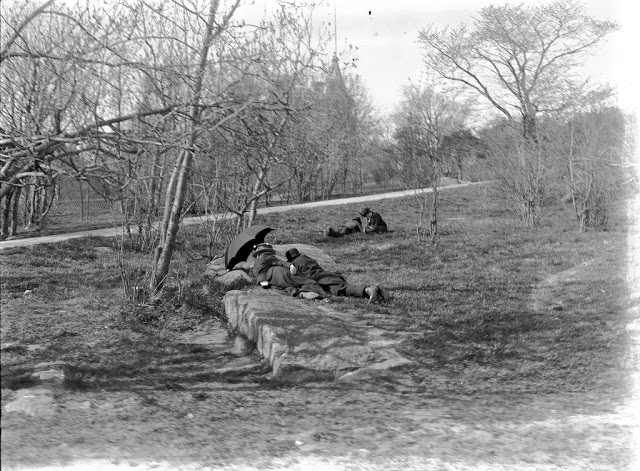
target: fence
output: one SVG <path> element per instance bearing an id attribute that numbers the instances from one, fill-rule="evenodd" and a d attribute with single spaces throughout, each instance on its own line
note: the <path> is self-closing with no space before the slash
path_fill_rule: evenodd
<path id="1" fill-rule="evenodd" d="M 67 215 L 82 214 L 84 208 L 84 213 L 99 212 L 120 212 L 120 203 L 116 201 L 106 201 L 103 199 L 94 199 L 90 200 L 64 200 L 54 201 L 51 210 L 51 214 L 56 215 Z"/>

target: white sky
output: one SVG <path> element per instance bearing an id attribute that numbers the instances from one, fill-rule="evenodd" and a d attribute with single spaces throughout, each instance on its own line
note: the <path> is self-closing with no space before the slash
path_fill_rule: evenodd
<path id="1" fill-rule="evenodd" d="M 421 55 L 417 40 L 418 31 L 431 23 L 443 26 L 469 22 L 473 13 L 483 5 L 511 3 L 527 3 L 528 0 L 513 1 L 509 0 L 327 0 L 325 6 L 316 8 L 315 19 L 333 23 L 334 1 L 337 14 L 338 50 L 345 50 L 348 43 L 355 47 L 352 58 L 377 108 L 383 112 L 390 112 L 399 100 L 400 88 L 411 79 L 418 80 L 421 69 Z M 640 48 L 640 9 L 636 6 L 637 0 L 585 0 L 585 4 L 588 14 L 597 18 L 612 20 L 620 24 L 620 30 L 610 35 L 598 53 L 587 65 L 587 71 L 596 81 L 609 83 L 617 88 L 620 105 L 627 111 L 638 110 L 638 53 L 634 49 Z M 276 3 L 271 0 L 255 0 L 253 8 L 261 10 Z"/>

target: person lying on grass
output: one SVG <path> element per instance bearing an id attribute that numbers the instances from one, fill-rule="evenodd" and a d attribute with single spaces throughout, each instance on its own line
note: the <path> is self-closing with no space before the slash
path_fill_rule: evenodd
<path id="1" fill-rule="evenodd" d="M 325 236 L 330 237 L 341 237 L 350 234 L 363 232 L 363 229 L 361 221 L 359 217 L 357 217 L 346 223 L 338 228 L 338 230 L 334 230 L 331 226 L 325 231 Z"/>
<path id="2" fill-rule="evenodd" d="M 290 271 L 290 264 L 278 259 L 272 246 L 267 243 L 262 243 L 254 246 L 253 256 L 256 258 L 253 268 L 253 272 L 259 284 L 264 288 L 274 287 L 282 289 L 289 294 L 293 296 L 300 296 L 311 299 L 318 298 L 331 298 L 332 294 L 324 289 L 319 283 L 312 279 L 304 276 L 295 274 Z"/>
<path id="3" fill-rule="evenodd" d="M 294 274 L 302 275 L 312 279 L 319 283 L 323 288 L 329 291 L 334 295 L 343 296 L 364 297 L 369 299 L 369 303 L 374 303 L 378 301 L 388 301 L 390 296 L 386 289 L 376 284 L 368 286 L 360 285 L 355 285 L 348 283 L 344 277 L 336 273 L 324 270 L 316 260 L 306 255 L 300 254 L 296 248 L 292 248 L 286 252 L 287 261 L 291 263 L 290 272 Z"/>

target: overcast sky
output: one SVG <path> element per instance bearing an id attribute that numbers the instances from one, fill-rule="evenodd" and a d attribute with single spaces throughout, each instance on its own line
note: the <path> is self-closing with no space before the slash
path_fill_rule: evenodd
<path id="1" fill-rule="evenodd" d="M 327 0 L 326 6 L 317 8 L 313 18 L 333 23 L 334 1 L 337 17 L 338 49 L 345 50 L 348 43 L 355 47 L 352 59 L 378 109 L 383 112 L 390 112 L 399 99 L 399 89 L 411 79 L 419 79 L 421 67 L 420 49 L 416 41 L 419 30 L 432 23 L 442 26 L 453 25 L 469 21 L 473 13 L 483 5 L 511 3 L 534 3 L 529 1 L 491 0 Z M 588 0 L 584 2 L 589 15 L 618 22 L 621 26 L 621 30 L 610 35 L 607 42 L 587 66 L 588 73 L 597 81 L 610 83 L 617 87 L 621 106 L 629 110 L 633 107 L 638 111 L 638 53 L 636 49 L 640 48 L 640 16 L 636 0 Z M 261 9 L 276 2 L 270 0 L 255 0 L 255 8 Z"/>

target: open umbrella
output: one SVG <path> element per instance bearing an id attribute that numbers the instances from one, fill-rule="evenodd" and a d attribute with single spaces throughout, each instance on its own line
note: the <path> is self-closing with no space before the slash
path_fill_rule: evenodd
<path id="1" fill-rule="evenodd" d="M 227 248 L 225 254 L 225 265 L 227 269 L 231 269 L 238 263 L 241 261 L 246 261 L 253 249 L 253 246 L 263 242 L 267 234 L 275 229 L 264 225 L 254 225 L 244 230 L 233 239 Z"/>

